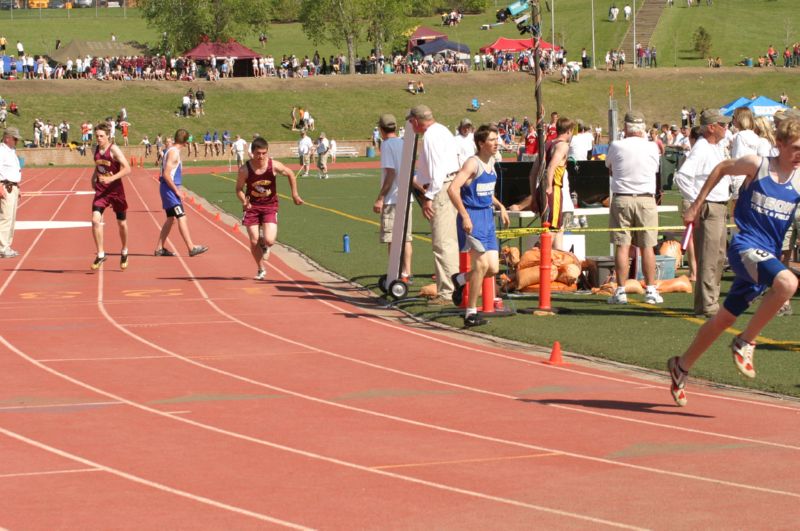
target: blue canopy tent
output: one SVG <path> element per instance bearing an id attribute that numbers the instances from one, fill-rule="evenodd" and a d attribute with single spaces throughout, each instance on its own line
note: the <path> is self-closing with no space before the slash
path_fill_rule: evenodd
<path id="1" fill-rule="evenodd" d="M 753 113 L 754 116 L 771 116 L 780 109 L 785 109 L 789 107 L 764 96 L 759 96 L 751 100 L 746 98 L 740 98 L 727 106 L 720 109 L 722 113 L 728 116 L 732 115 L 736 108 L 743 107 L 749 108 Z"/>
<path id="2" fill-rule="evenodd" d="M 468 46 L 445 39 L 437 39 L 426 43 L 415 46 L 412 51 L 413 53 L 421 56 L 434 55 L 446 51 L 454 53 L 470 55 L 470 50 Z"/>
<path id="3" fill-rule="evenodd" d="M 720 112 L 728 116 L 732 114 L 733 110 L 741 106 L 748 104 L 751 100 L 745 97 L 740 97 L 735 100 L 731 102 L 724 106 L 720 107 Z"/>

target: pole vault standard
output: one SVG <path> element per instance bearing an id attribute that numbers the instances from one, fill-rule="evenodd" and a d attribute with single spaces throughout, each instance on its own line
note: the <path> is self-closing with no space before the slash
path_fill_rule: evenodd
<path id="1" fill-rule="evenodd" d="M 397 201 L 395 209 L 395 216 L 392 229 L 392 241 L 390 248 L 387 274 L 379 278 L 378 285 L 381 290 L 396 299 L 401 299 L 406 297 L 408 293 L 408 285 L 400 279 L 402 262 L 405 251 L 405 237 L 410 219 L 410 202 L 413 189 L 413 183 L 417 150 L 417 136 L 410 121 L 406 121 L 401 163 L 396 179 L 398 187 Z"/>

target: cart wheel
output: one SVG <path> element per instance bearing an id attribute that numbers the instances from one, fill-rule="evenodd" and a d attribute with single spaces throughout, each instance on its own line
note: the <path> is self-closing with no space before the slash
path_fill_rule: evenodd
<path id="1" fill-rule="evenodd" d="M 392 296 L 396 299 L 402 299 L 406 297 L 408 293 L 408 287 L 406 283 L 400 280 L 395 280 L 389 285 L 389 290 Z"/>
<path id="2" fill-rule="evenodd" d="M 385 294 L 386 294 L 388 290 L 386 285 L 387 275 L 381 275 L 378 280 L 378 284 L 377 284 L 380 290 Z"/>

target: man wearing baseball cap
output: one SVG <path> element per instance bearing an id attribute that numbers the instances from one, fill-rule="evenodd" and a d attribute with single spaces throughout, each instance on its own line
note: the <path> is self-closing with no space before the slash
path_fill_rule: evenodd
<path id="1" fill-rule="evenodd" d="M 458 272 L 459 253 L 456 230 L 456 210 L 450 199 L 447 191 L 459 169 L 457 148 L 452 134 L 448 128 L 436 121 L 430 108 L 425 105 L 418 105 L 410 109 L 407 118 L 416 134 L 421 135 L 420 147 L 418 152 L 417 171 L 417 182 L 425 188 L 423 204 L 423 214 L 430 222 L 437 290 L 437 296 L 430 300 L 428 304 L 441 306 L 451 304 L 451 299 L 454 288 L 451 276 Z"/>
<path id="2" fill-rule="evenodd" d="M 22 138 L 19 131 L 16 127 L 8 127 L 4 131 L 0 148 L 0 258 L 12 258 L 19 255 L 11 246 L 13 239 L 19 194 L 19 185 L 21 178 L 21 168 L 19 159 L 16 153 L 16 145 Z"/>
<path id="3" fill-rule="evenodd" d="M 720 283 L 724 265 L 727 239 L 726 218 L 730 197 L 731 177 L 725 174 L 704 199 L 703 204 L 697 206 L 698 215 L 694 225 L 693 235 L 697 264 L 697 279 L 694 298 L 694 315 L 712 317 L 719 309 Z M 718 109 L 705 109 L 700 116 L 701 135 L 675 176 L 674 180 L 684 198 L 682 211 L 685 212 L 694 202 L 712 170 L 721 162 L 727 158 L 721 143 L 726 135 L 730 118 L 720 113 Z"/>
<path id="4" fill-rule="evenodd" d="M 656 187 L 656 174 L 659 168 L 660 157 L 657 145 L 647 139 L 647 125 L 641 112 L 630 111 L 624 117 L 625 138 L 612 142 L 605 161 L 612 178 L 610 188 L 612 195 L 610 207 L 609 228 L 613 229 L 609 236 L 615 250 L 615 270 L 618 286 L 614 295 L 608 299 L 608 304 L 628 304 L 624 285 L 629 276 L 630 264 L 630 247 L 632 243 L 640 249 L 646 286 L 644 302 L 650 304 L 662 304 L 663 300 L 656 287 L 655 258 L 654 247 L 657 243 L 658 212 L 655 199 Z M 636 231 L 624 230 L 637 227 L 652 227 L 648 230 Z"/>
<path id="5" fill-rule="evenodd" d="M 380 242 L 389 244 L 387 248 L 391 247 L 393 236 L 393 228 L 398 197 L 398 188 L 397 177 L 400 169 L 402 158 L 403 141 L 397 136 L 397 122 L 395 116 L 389 113 L 380 115 L 378 125 L 381 141 L 380 160 L 382 176 L 381 188 L 373 206 L 373 211 L 381 216 Z M 412 254 L 412 231 L 411 208 L 406 209 L 408 222 L 404 240 L 404 248 L 400 281 L 409 282 L 411 278 Z"/>

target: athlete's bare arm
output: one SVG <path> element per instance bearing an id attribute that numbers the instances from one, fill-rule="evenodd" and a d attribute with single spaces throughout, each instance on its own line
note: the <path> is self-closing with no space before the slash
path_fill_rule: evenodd
<path id="1" fill-rule="evenodd" d="M 295 205 L 302 205 L 304 202 L 298 193 L 297 187 L 296 176 L 292 170 L 280 162 L 273 159 L 273 169 L 274 173 L 287 176 L 290 186 L 292 198 Z"/>

